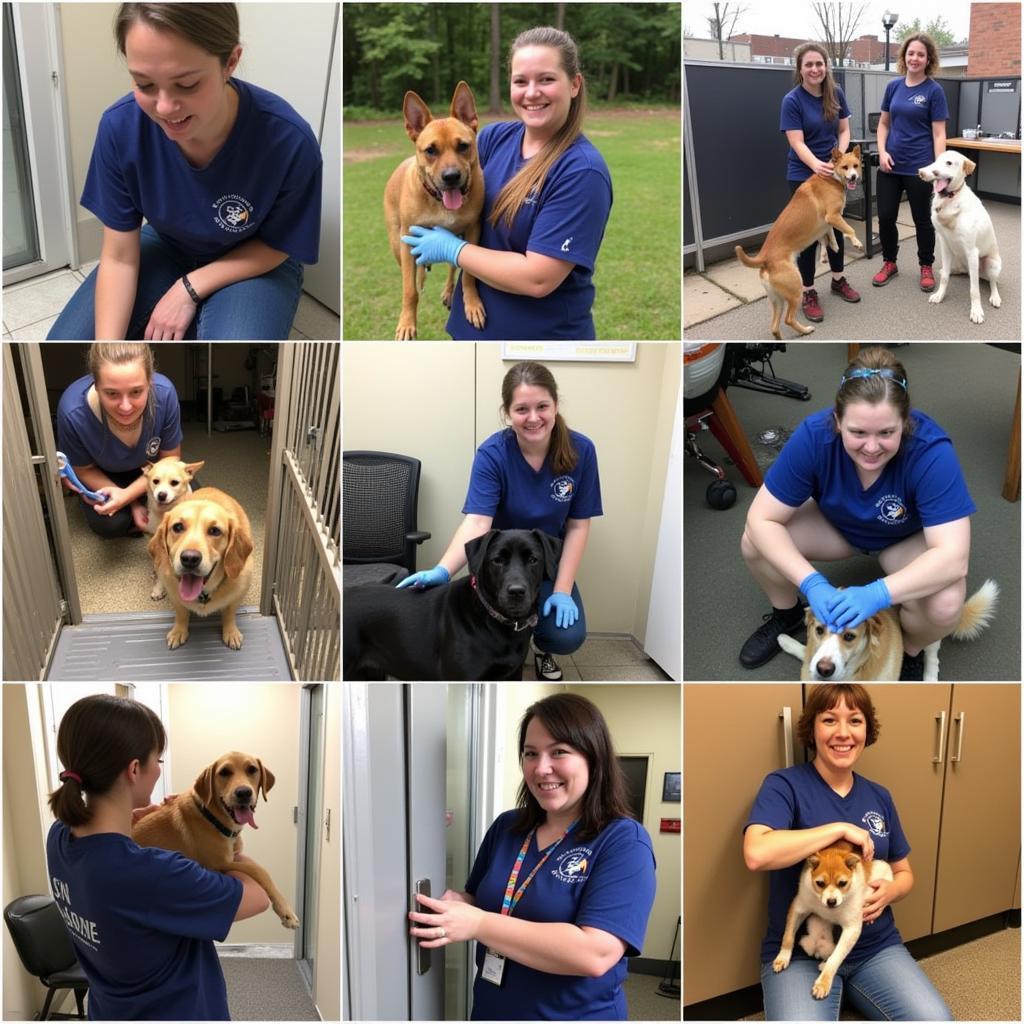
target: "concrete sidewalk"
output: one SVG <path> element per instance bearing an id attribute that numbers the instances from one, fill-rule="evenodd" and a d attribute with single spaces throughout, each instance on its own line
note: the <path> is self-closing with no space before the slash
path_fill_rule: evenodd
<path id="1" fill-rule="evenodd" d="M 879 248 L 870 260 L 846 244 L 846 276 L 852 287 L 862 295 L 861 303 L 847 303 L 830 293 L 831 274 L 827 264 L 816 263 L 816 286 L 825 317 L 806 340 L 1020 340 L 1021 334 L 1020 206 L 984 200 L 992 218 L 1003 264 L 998 286 L 1003 304 L 997 309 L 988 304 L 989 286 L 983 279 L 980 284 L 985 321 L 979 325 L 969 321 L 969 283 L 966 275 L 953 275 L 942 304 L 929 304 L 929 295 L 920 291 L 914 227 L 908 204 L 902 203 L 897 222 L 900 241 L 899 274 L 881 289 L 870 284 L 882 261 Z M 733 258 L 709 266 L 703 274 L 688 270 L 684 276 L 684 340 L 770 340 L 770 310 L 757 272 Z M 802 339 L 782 324 L 783 342 Z M 861 223 L 854 224 L 863 238 Z M 747 247 L 747 253 L 755 254 L 755 247 Z M 936 252 L 936 278 L 939 260 Z M 800 323 L 806 319 L 798 312 Z"/>

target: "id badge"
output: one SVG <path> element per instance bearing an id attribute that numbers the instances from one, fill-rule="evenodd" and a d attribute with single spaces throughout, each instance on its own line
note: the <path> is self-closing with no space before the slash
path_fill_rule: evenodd
<path id="1" fill-rule="evenodd" d="M 497 986 L 501 986 L 505 964 L 505 956 L 487 948 L 482 969 L 482 978 L 487 981 Z"/>

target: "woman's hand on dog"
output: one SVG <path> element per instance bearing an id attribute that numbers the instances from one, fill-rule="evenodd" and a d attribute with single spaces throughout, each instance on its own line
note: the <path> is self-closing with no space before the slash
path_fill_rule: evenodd
<path id="1" fill-rule="evenodd" d="M 868 831 L 846 822 L 840 822 L 844 827 L 844 831 L 841 837 L 850 843 L 861 848 L 861 859 L 868 864 L 874 857 L 874 846 L 872 837 Z"/>
<path id="2" fill-rule="evenodd" d="M 476 938 L 478 928 L 485 912 L 459 898 L 449 899 L 437 899 L 417 893 L 416 898 L 419 903 L 436 912 L 410 911 L 407 918 L 415 924 L 410 929 L 410 935 L 418 939 L 422 948 L 435 948 L 455 942 L 467 941 Z"/>
<path id="3" fill-rule="evenodd" d="M 873 923 L 893 900 L 895 896 L 893 882 L 887 879 L 881 878 L 867 882 L 869 890 L 863 901 L 863 923 L 868 924 Z"/>
<path id="4" fill-rule="evenodd" d="M 813 170 L 816 175 L 827 179 L 832 177 L 834 172 L 834 165 L 830 162 L 817 160 Z"/>
<path id="5" fill-rule="evenodd" d="M 410 235 L 401 236 L 401 242 L 409 245 L 417 265 L 432 264 L 446 262 L 458 267 L 458 255 L 467 242 L 447 229 L 439 226 L 428 229 L 418 225 L 414 225 L 410 227 Z"/>

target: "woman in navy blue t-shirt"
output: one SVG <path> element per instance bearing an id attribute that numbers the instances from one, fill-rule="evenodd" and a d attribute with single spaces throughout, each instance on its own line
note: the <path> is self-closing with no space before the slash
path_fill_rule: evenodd
<path id="1" fill-rule="evenodd" d="M 626 1020 L 624 984 L 627 957 L 640 954 L 655 893 L 655 862 L 649 834 L 628 810 L 623 779 L 605 719 L 594 703 L 574 693 L 558 693 L 527 707 L 519 727 L 518 750 L 523 777 L 517 800 L 518 810 L 500 814 L 485 836 L 463 891 L 447 890 L 441 898 L 416 897 L 428 912 L 410 912 L 411 932 L 427 949 L 475 939 L 477 972 L 473 993 L 472 1020 Z"/>
<path id="2" fill-rule="evenodd" d="M 241 56 L 238 13 L 234 3 L 122 3 L 115 28 L 119 51 L 125 56 L 135 91 L 106 110 L 100 123 L 81 203 L 104 225 L 100 264 L 76 293 L 51 330 L 49 339 L 207 340 L 212 339 L 287 340 L 301 291 L 303 262 L 315 263 L 318 257 L 322 162 L 318 144 L 309 126 L 282 98 L 233 77 Z"/>
<path id="3" fill-rule="evenodd" d="M 885 608 L 898 604 L 905 648 L 900 680 L 922 680 L 925 647 L 953 632 L 963 615 L 970 550 L 970 516 L 975 510 L 950 439 L 934 420 L 910 406 L 906 370 L 886 348 L 874 347 L 861 351 L 843 374 L 833 408 L 809 415 L 799 426 L 769 470 L 749 509 L 740 549 L 754 580 L 769 599 L 773 609 L 740 650 L 740 663 L 747 668 L 757 668 L 779 653 L 778 636 L 800 632 L 805 618 L 798 594 L 804 594 L 818 621 L 835 629 L 850 629 Z M 810 562 L 843 560 L 861 552 L 877 556 L 883 575 L 868 585 L 837 590 Z"/>
<path id="4" fill-rule="evenodd" d="M 590 438 L 569 429 L 558 409 L 558 386 L 548 368 L 536 362 L 520 362 L 509 369 L 502 382 L 502 407 L 509 426 L 488 438 L 477 450 L 463 512 L 466 516 L 437 566 L 411 575 L 398 584 L 399 588 L 444 585 L 467 563 L 465 543 L 494 529 L 538 529 L 563 541 L 556 579 L 542 581 L 538 603 L 540 616 L 533 635 L 536 678 L 557 682 L 563 676 L 553 654 L 571 654 L 586 640 L 586 622 L 576 578 L 588 540 L 591 517 L 603 515 L 596 452 Z"/>

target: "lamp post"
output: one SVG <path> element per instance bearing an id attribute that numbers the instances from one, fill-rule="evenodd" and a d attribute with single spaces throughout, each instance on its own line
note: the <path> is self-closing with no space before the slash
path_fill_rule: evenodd
<path id="1" fill-rule="evenodd" d="M 898 20 L 898 14 L 887 9 L 883 14 L 883 25 L 885 29 L 885 71 L 888 72 L 890 68 L 890 31 L 896 24 Z"/>

